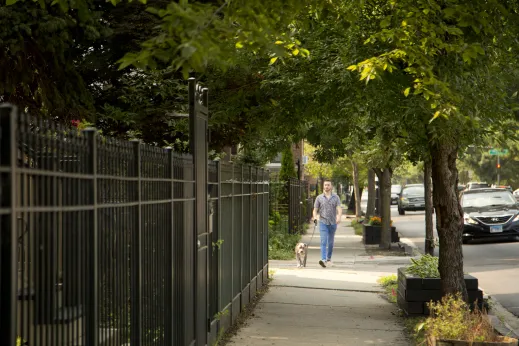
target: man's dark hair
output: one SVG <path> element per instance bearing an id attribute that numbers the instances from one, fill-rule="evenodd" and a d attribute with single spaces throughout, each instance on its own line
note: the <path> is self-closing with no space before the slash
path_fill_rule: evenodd
<path id="1" fill-rule="evenodd" d="M 323 186 L 324 184 L 324 183 L 329 182 L 330 182 L 331 185 L 333 185 L 333 184 L 332 180 L 328 179 L 324 179 L 323 182 Z"/>

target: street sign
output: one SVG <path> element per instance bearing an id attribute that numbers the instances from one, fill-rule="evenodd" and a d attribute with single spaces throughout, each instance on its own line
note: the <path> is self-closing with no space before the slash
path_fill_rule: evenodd
<path id="1" fill-rule="evenodd" d="M 508 149 L 490 149 L 489 152 L 490 155 L 497 155 L 499 156 L 506 155 L 510 152 L 509 151 Z"/>

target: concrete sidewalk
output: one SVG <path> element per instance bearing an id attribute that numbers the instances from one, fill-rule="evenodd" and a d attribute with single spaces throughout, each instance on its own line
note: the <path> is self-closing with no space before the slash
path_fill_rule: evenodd
<path id="1" fill-rule="evenodd" d="M 382 256 L 372 253 L 363 246 L 360 236 L 356 236 L 348 221 L 343 221 L 337 231 L 332 259 L 334 266 L 326 268 L 319 267 L 319 234 L 318 229 L 310 243 L 313 225 L 302 241 L 310 244 L 306 268 L 298 269 L 295 261 L 270 261 L 270 269 L 274 274 L 269 290 L 258 304 L 253 315 L 229 343 L 236 345 L 367 345 L 379 345 L 406 346 L 411 345 L 403 333 L 403 326 L 398 316 L 396 306 L 382 297 L 383 289 L 376 283 L 379 277 L 390 274 L 396 274 L 398 267 L 409 263 L 409 257 L 391 256 Z"/>

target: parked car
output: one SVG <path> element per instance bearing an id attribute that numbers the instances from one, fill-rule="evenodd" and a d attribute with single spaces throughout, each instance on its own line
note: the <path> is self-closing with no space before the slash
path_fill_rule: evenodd
<path id="1" fill-rule="evenodd" d="M 464 213 L 464 219 L 463 242 L 466 243 L 470 240 L 478 238 L 499 237 L 510 237 L 519 240 L 519 204 L 513 195 L 508 189 L 492 188 L 467 190 L 461 194 L 461 203 Z"/>
<path id="2" fill-rule="evenodd" d="M 513 194 L 517 201 L 519 201 L 519 189 L 518 189 L 514 191 Z"/>
<path id="3" fill-rule="evenodd" d="M 403 188 L 399 185 L 392 185 L 391 188 L 391 204 L 398 204 L 399 195 L 402 189 Z"/>
<path id="4" fill-rule="evenodd" d="M 405 211 L 421 211 L 425 210 L 425 189 L 423 184 L 410 184 L 403 187 L 403 188 L 400 194 L 400 198 L 398 200 L 398 209 L 399 215 L 405 215 Z"/>
<path id="5" fill-rule="evenodd" d="M 497 188 L 506 189 L 513 193 L 513 190 L 511 186 L 499 185 L 495 185 L 495 184 L 490 187 L 495 188 Z"/>
<path id="6" fill-rule="evenodd" d="M 491 186 L 487 183 L 485 182 L 470 182 L 466 184 L 466 186 L 465 190 L 470 190 L 482 188 L 488 188 Z"/>

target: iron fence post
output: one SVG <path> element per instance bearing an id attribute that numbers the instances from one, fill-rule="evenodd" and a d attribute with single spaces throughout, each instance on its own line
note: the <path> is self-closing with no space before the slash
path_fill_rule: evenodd
<path id="1" fill-rule="evenodd" d="M 249 208 L 248 215 L 249 221 L 249 242 L 248 246 L 249 258 L 249 278 L 246 279 L 250 282 L 254 276 L 254 272 L 255 268 L 253 270 L 253 263 L 254 265 L 253 257 L 254 253 L 252 250 L 254 242 L 253 241 L 253 236 L 255 236 L 255 232 L 253 232 L 253 216 L 252 218 L 253 212 L 253 199 L 255 196 L 253 195 L 252 170 L 252 166 L 250 165 L 248 166 L 249 174 Z M 252 301 L 252 296 L 251 299 Z"/>
<path id="2" fill-rule="evenodd" d="M 221 198 L 221 162 L 216 160 L 216 169 L 217 195 L 217 215 L 216 213 L 217 221 L 217 225 L 218 235 L 217 239 L 219 242 L 220 237 L 223 232 L 221 226 L 222 222 L 221 217 L 221 211 L 222 207 Z M 217 297 L 217 311 L 221 305 L 222 297 L 222 279 L 221 281 L 222 275 L 222 257 L 221 244 L 218 248 L 218 272 L 216 273 L 217 277 L 217 290 L 218 288 Z"/>
<path id="3" fill-rule="evenodd" d="M 235 173 L 235 166 L 234 162 L 231 162 L 231 197 L 230 195 L 231 201 L 231 246 L 230 250 L 231 254 L 231 264 L 230 268 L 231 274 L 231 303 L 235 296 L 236 292 L 234 292 L 235 272 L 233 264 L 235 260 L 234 256 L 235 236 L 235 197 L 236 199 L 234 187 L 235 183 L 234 181 Z"/>
<path id="4" fill-rule="evenodd" d="M 136 183 L 135 200 L 137 204 L 136 226 L 132 235 L 131 244 L 131 320 L 131 325 L 130 336 L 131 346 L 141 346 L 142 338 L 142 225 L 141 170 L 141 142 L 137 140 L 132 141 L 134 148 L 134 174 L 137 179 Z"/>
<path id="5" fill-rule="evenodd" d="M 244 175 L 243 164 L 240 164 L 241 168 L 240 189 L 240 196 L 241 200 L 240 207 L 241 216 L 240 221 L 241 242 L 240 249 L 241 250 L 240 257 L 240 291 L 243 291 L 244 287 L 244 282 L 243 278 L 244 274 L 244 252 L 245 254 L 244 247 L 244 205 Z"/>
<path id="6" fill-rule="evenodd" d="M 175 338 L 176 323 L 174 310 L 176 311 L 174 304 L 175 300 L 175 283 L 173 270 L 175 263 L 175 253 L 174 249 L 175 247 L 174 224 L 175 220 L 174 215 L 174 174 L 173 151 L 173 147 L 167 147 L 168 164 L 170 185 L 170 191 L 169 193 L 171 201 L 170 211 L 171 217 L 171 223 L 169 226 L 170 230 L 167 236 L 168 244 L 166 244 L 166 278 L 166 285 L 169 289 L 167 291 L 165 309 L 166 313 L 165 330 L 165 341 L 167 345 L 176 345 L 178 342 Z"/>
<path id="7" fill-rule="evenodd" d="M 266 235 L 265 234 L 264 241 L 264 245 L 265 253 L 263 266 L 267 265 L 268 264 L 269 254 L 269 242 L 268 219 L 268 202 L 270 198 L 269 193 L 270 193 L 269 184 L 270 183 L 264 183 L 264 188 L 266 188 L 266 200 L 267 198 L 266 204 L 264 201 L 263 209 L 262 218 L 263 216 L 264 231 Z M 267 170 L 263 169 L 262 168 L 263 172 L 264 181 L 269 181 L 267 180 L 269 176 L 269 175 Z M 268 271 L 267 273 L 267 279 L 268 277 Z"/>
<path id="8" fill-rule="evenodd" d="M 93 206 L 92 217 L 92 227 L 87 237 L 89 242 L 90 248 L 87 254 L 88 258 L 87 260 L 89 271 L 87 274 L 88 281 L 87 298 L 86 333 L 86 344 L 94 346 L 99 344 L 99 331 L 98 327 L 99 309 L 99 277 L 98 275 L 99 255 L 98 243 L 99 235 L 97 216 L 97 130 L 93 128 L 87 128 L 82 132 L 86 137 L 89 149 L 90 157 L 90 161 L 87 168 L 88 172 L 92 177 L 92 184 L 90 192 L 90 202 Z"/>
<path id="9" fill-rule="evenodd" d="M 0 107 L 0 165 L 4 165 L 9 167 L 9 174 L 0 173 L 0 186 L 2 193 L 0 196 L 0 210 L 2 207 L 10 209 L 8 214 L 0 215 L 0 328 L 0 345 L 16 345 L 17 299 L 17 243 L 16 220 L 16 182 L 17 152 L 16 123 L 18 110 L 16 106 L 4 105 Z M 7 174 L 9 179 L 4 179 Z"/>

